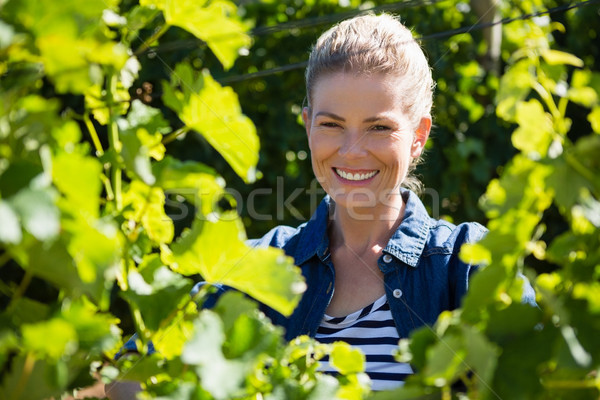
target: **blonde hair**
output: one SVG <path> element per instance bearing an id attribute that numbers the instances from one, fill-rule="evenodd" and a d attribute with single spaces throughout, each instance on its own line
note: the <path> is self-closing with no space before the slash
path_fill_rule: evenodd
<path id="1" fill-rule="evenodd" d="M 365 15 L 346 20 L 332 27 L 321 35 L 312 49 L 305 74 L 308 105 L 310 111 L 313 89 L 319 78 L 325 75 L 340 72 L 349 72 L 359 74 L 369 74 L 384 73 L 409 78 L 403 81 L 404 99 L 404 106 L 415 129 L 416 129 L 422 117 L 431 115 L 434 83 L 429 65 L 424 53 L 409 29 L 388 13 L 379 15 Z M 419 160 L 413 158 L 407 177 L 402 185 L 419 193 L 422 185 L 412 174 Z"/>

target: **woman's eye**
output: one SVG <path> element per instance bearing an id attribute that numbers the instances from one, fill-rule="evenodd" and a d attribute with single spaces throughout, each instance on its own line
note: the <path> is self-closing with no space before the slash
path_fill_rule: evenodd
<path id="1" fill-rule="evenodd" d="M 333 122 L 323 122 L 319 124 L 321 125 L 319 126 L 331 128 L 338 127 L 339 125 L 337 123 Z"/>
<path id="2" fill-rule="evenodd" d="M 390 129 L 388 126 L 382 125 L 376 125 L 371 128 L 371 129 L 375 131 L 386 131 Z"/>

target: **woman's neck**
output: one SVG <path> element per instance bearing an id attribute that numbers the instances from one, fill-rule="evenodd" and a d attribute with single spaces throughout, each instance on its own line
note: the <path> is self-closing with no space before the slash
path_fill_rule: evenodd
<path id="1" fill-rule="evenodd" d="M 398 196 L 399 200 L 394 204 L 387 205 L 380 204 L 376 207 L 372 207 L 363 209 L 355 208 L 350 209 L 336 205 L 330 229 L 330 237 L 332 248 L 339 248 L 342 246 L 348 246 L 356 254 L 361 255 L 373 252 L 379 252 L 386 246 L 388 241 L 402 221 L 405 209 L 405 205 L 401 196 Z"/>

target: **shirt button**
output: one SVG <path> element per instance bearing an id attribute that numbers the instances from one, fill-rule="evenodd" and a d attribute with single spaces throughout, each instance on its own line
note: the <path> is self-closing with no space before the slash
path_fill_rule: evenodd
<path id="1" fill-rule="evenodd" d="M 397 288 L 393 292 L 393 296 L 396 298 L 400 298 L 402 295 L 402 290 L 401 290 Z"/>
<path id="2" fill-rule="evenodd" d="M 392 256 L 388 255 L 390 254 L 385 254 L 383 257 L 383 261 L 386 263 L 390 263 L 392 260 Z"/>

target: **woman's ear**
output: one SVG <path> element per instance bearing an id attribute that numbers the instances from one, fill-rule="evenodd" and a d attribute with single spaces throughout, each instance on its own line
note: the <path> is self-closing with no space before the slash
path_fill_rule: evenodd
<path id="1" fill-rule="evenodd" d="M 426 143 L 428 139 L 432 124 L 432 120 L 430 116 L 425 116 L 427 117 L 422 117 L 417 128 L 415 132 L 415 136 L 412 144 L 411 151 L 411 157 L 415 158 L 419 157 L 422 153 Z"/>
<path id="2" fill-rule="evenodd" d="M 302 111 L 302 117 L 308 138 L 310 138 L 310 129 L 311 125 L 310 116 L 310 112 L 308 107 L 304 107 Z"/>

